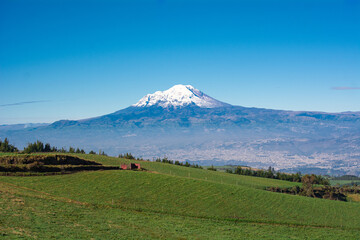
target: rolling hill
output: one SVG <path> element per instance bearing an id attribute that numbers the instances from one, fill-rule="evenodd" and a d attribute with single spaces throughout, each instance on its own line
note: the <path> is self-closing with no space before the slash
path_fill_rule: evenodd
<path id="1" fill-rule="evenodd" d="M 133 161 L 141 164 L 143 171 L 112 170 L 100 171 L 86 171 L 77 173 L 52 176 L 42 176 L 24 177 L 0 176 L 0 213 L 0 235 L 6 239 L 24 238 L 31 239 L 67 238 L 122 239 L 291 239 L 356 239 L 360 233 L 360 204 L 356 202 L 343 202 L 289 195 L 265 191 L 264 188 L 270 186 L 292 186 L 296 184 L 277 180 L 244 176 L 154 162 Z M 105 166 L 118 166 L 122 163 L 129 163 L 130 160 L 103 156 L 78 154 L 74 156 L 90 161 L 94 161 Z"/>

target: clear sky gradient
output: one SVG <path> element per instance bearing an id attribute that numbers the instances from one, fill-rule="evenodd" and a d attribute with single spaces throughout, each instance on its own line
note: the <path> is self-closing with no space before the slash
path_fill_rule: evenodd
<path id="1" fill-rule="evenodd" d="M 216 99 L 236 105 L 289 110 L 305 110 L 335 112 L 350 111 L 360 111 L 360 0 L 321 0 L 254 0 L 220 1 L 203 0 L 112 1 L 46 0 L 40 1 L 0 0 L 0 124 L 51 122 L 62 119 L 80 119 L 102 115 L 116 111 L 135 103 L 146 94 L 167 89 L 176 84 L 190 84 Z"/>

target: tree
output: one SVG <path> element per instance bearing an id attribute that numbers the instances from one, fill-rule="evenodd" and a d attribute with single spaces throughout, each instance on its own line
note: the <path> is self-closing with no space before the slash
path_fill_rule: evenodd
<path id="1" fill-rule="evenodd" d="M 266 173 L 264 173 L 265 175 L 264 176 L 268 178 L 274 178 L 274 171 L 275 173 L 274 167 L 273 169 L 270 165 Z"/>
<path id="2" fill-rule="evenodd" d="M 215 169 L 213 165 L 210 166 L 212 167 L 207 168 L 207 170 L 216 171 L 217 171 L 216 167 Z"/>
<path id="3" fill-rule="evenodd" d="M 301 182 L 301 174 L 302 173 L 298 172 L 294 175 L 293 180 L 293 182 Z"/>
<path id="4" fill-rule="evenodd" d="M 51 148 L 51 152 L 59 152 L 59 150 L 55 147 L 54 146 Z"/>
<path id="5" fill-rule="evenodd" d="M 235 174 L 243 175 L 243 170 L 239 165 L 235 170 Z"/>
<path id="6" fill-rule="evenodd" d="M 46 143 L 44 148 L 44 152 L 51 152 L 51 147 L 49 143 Z"/>
<path id="7" fill-rule="evenodd" d="M 314 193 L 313 184 L 315 183 L 316 177 L 313 173 L 312 175 L 307 174 L 302 177 L 302 191 L 303 195 L 310 197 L 316 197 Z"/>
<path id="8" fill-rule="evenodd" d="M 27 153 L 44 152 L 45 148 L 44 149 L 44 144 L 42 142 L 38 141 L 37 141 L 33 143 L 29 143 L 27 147 L 25 148 L 24 148 L 23 152 L 26 153 Z"/>
<path id="9" fill-rule="evenodd" d="M 0 152 L 18 152 L 18 149 L 14 146 L 10 144 L 9 143 L 9 142 L 7 138 L 5 138 L 3 142 L 0 139 Z"/>
<path id="10" fill-rule="evenodd" d="M 66 153 L 67 151 L 63 146 L 59 151 L 62 153 Z"/>
<path id="11" fill-rule="evenodd" d="M 252 170 L 248 168 L 246 168 L 244 174 L 244 175 L 248 175 L 249 176 L 253 175 Z"/>
<path id="12" fill-rule="evenodd" d="M 124 154 L 118 154 L 120 155 L 117 157 L 122 158 L 133 160 L 136 158 L 130 153 L 126 153 Z M 157 158 L 157 162 L 162 160 L 158 159 Z"/>

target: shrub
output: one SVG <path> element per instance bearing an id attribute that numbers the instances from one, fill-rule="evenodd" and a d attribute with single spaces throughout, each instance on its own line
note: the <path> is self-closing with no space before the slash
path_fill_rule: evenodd
<path id="1" fill-rule="evenodd" d="M 207 168 L 207 170 L 216 171 L 218 170 L 215 168 L 214 168 L 213 164 L 211 167 Z"/>
<path id="2" fill-rule="evenodd" d="M 14 146 L 10 144 L 9 143 L 8 139 L 6 138 L 5 137 L 4 141 L 1 141 L 0 139 L 0 152 L 18 152 L 18 149 Z"/>

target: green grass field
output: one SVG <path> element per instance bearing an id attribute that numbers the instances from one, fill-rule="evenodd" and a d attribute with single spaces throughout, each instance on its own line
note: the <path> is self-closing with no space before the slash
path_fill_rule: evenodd
<path id="1" fill-rule="evenodd" d="M 332 186 L 341 185 L 339 186 L 351 184 L 354 183 L 358 185 L 360 185 L 360 181 L 358 180 L 330 180 L 330 183 Z"/>
<path id="2" fill-rule="evenodd" d="M 343 202 L 289 195 L 265 191 L 264 188 L 270 186 L 293 186 L 295 183 L 263 178 L 258 178 L 152 162 L 139 162 L 146 171 L 126 171 L 114 170 L 82 172 L 71 174 L 48 176 L 17 177 L 0 176 L 0 238 L 9 239 L 23 238 L 28 239 L 64 239 L 235 239 L 360 239 L 360 202 Z M 131 162 L 128 160 L 95 155 L 76 155 L 88 160 L 93 160 L 110 166 Z"/>

